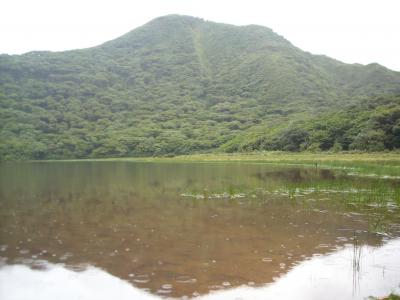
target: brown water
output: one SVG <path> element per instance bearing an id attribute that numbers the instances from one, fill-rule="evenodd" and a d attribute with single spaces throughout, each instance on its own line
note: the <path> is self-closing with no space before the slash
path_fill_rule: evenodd
<path id="1" fill-rule="evenodd" d="M 278 282 L 308 261 L 349 250 L 353 254 L 350 266 L 354 276 L 360 272 L 360 259 L 368 260 L 368 254 L 358 255 L 358 249 L 378 249 L 391 242 L 395 243 L 400 235 L 400 181 L 375 178 L 361 178 L 327 170 L 281 167 L 257 164 L 195 163 L 189 164 L 113 162 L 53 162 L 49 163 L 4 163 L 0 165 L 0 254 L 3 272 L 9 272 L 11 266 L 25 265 L 33 269 L 48 270 L 55 264 L 71 271 L 85 272 L 94 267 L 123 280 L 138 288 L 163 297 L 190 297 L 208 294 L 218 290 L 231 290 L 236 287 L 253 287 L 261 289 L 267 284 Z M 349 299 L 368 292 L 368 286 L 348 282 L 353 289 Z M 0 281 L 0 295 L 12 294 L 13 287 L 3 278 L 3 285 Z M 400 284 L 400 265 L 386 277 L 399 278 L 398 282 L 387 288 L 396 289 Z M 386 263 L 391 265 L 400 260 L 399 252 L 393 252 Z M 337 259 L 333 264 L 339 267 L 344 266 L 346 260 Z M 27 282 L 32 283 L 37 273 L 32 272 Z"/>

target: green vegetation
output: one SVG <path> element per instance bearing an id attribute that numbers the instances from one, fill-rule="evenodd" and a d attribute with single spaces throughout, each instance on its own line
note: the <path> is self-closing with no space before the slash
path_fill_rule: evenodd
<path id="1" fill-rule="evenodd" d="M 240 27 L 203 21 L 197 18 L 173 15 L 159 18 L 117 39 L 93 48 L 55 53 L 49 52 L 33 52 L 22 55 L 0 55 L 0 160 L 29 159 L 56 159 L 177 155 L 220 151 L 231 152 L 270 150 L 299 151 L 330 151 L 353 150 L 375 151 L 400 149 L 400 74 L 375 64 L 365 66 L 345 64 L 324 56 L 316 56 L 298 49 L 268 28 L 253 25 Z"/>
<path id="2" fill-rule="evenodd" d="M 323 152 L 317 153 L 303 152 L 299 153 L 281 152 L 252 152 L 250 153 L 238 153 L 228 154 L 224 153 L 216 154 L 204 154 L 181 156 L 174 157 L 168 160 L 181 161 L 214 162 L 243 162 L 264 163 L 286 165 L 299 165 L 310 166 L 318 168 L 331 168 L 342 169 L 348 173 L 352 173 L 360 175 L 395 177 L 400 176 L 400 154 L 392 152 L 385 153 L 381 152 L 375 153 L 368 153 L 346 152 L 335 153 Z M 147 159 L 150 160 L 165 161 L 169 159 Z"/>
<path id="3" fill-rule="evenodd" d="M 303 151 L 301 150 L 316 151 L 328 151 L 338 152 L 345 150 L 382 151 L 386 149 L 391 150 L 400 149 L 400 97 L 394 97 L 389 105 L 382 103 L 383 98 L 375 99 L 370 99 L 362 103 L 331 112 L 323 113 L 317 116 L 299 120 L 295 119 L 288 124 L 274 127 L 271 131 L 261 127 L 256 128 L 250 135 L 245 132 L 221 147 L 228 152 L 233 151 L 252 151 L 261 149 L 270 150 Z"/>
<path id="4" fill-rule="evenodd" d="M 373 297 L 369 297 L 369 299 L 374 300 L 400 300 L 400 296 L 395 294 L 390 294 L 389 296 L 381 298 Z"/>
<path id="5" fill-rule="evenodd" d="M 338 153 L 324 152 L 317 153 L 303 152 L 298 153 L 294 152 L 252 152 L 250 153 L 223 153 L 201 154 L 186 155 L 170 157 L 135 157 L 111 158 L 79 159 L 79 161 L 121 161 L 144 162 L 151 162 L 174 163 L 180 162 L 184 163 L 189 162 L 197 163 L 218 162 L 222 163 L 227 162 L 262 163 L 266 164 L 288 166 L 293 165 L 327 169 L 341 169 L 347 173 L 376 177 L 400 177 L 400 154 L 392 152 L 376 152 L 372 153 L 342 152 Z M 49 160 L 56 162 L 61 160 Z M 68 161 L 73 162 L 70 158 Z"/>

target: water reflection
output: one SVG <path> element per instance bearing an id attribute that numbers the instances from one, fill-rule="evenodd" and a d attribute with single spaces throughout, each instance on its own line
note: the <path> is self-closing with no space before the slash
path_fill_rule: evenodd
<path id="1" fill-rule="evenodd" d="M 60 265 L 46 264 L 46 270 L 35 270 L 23 265 L 17 265 L 7 266 L 0 268 L 0 298 L 3 300 L 13 300 L 17 299 L 32 300 L 36 299 L 47 300 L 69 300 L 73 299 L 88 300 L 107 300 L 111 299 L 128 300 L 149 300 L 160 299 L 158 297 L 151 295 L 114 276 L 98 268 L 90 267 L 80 272 L 69 270 Z"/>
<path id="2" fill-rule="evenodd" d="M 296 299 L 300 300 L 319 299 L 365 299 L 371 296 L 380 297 L 386 296 L 392 292 L 400 292 L 400 239 L 392 241 L 381 247 L 362 246 L 362 255 L 356 254 L 351 246 L 328 255 L 314 257 L 298 265 L 274 283 L 258 288 L 242 287 L 209 295 L 201 298 L 205 300 L 248 299 Z M 354 276 L 358 277 L 356 291 L 353 284 Z M 358 266 L 354 270 L 354 254 L 358 260 Z"/>
<path id="3" fill-rule="evenodd" d="M 0 164 L 0 255 L 7 265 L 22 264 L 41 269 L 48 263 L 63 264 L 69 270 L 83 270 L 88 265 L 101 269 L 139 288 L 161 296 L 176 297 L 202 295 L 213 291 L 230 289 L 244 285 L 259 287 L 277 280 L 310 258 L 353 246 L 356 236 L 359 247 L 367 245 L 376 247 L 400 235 L 399 192 L 399 181 L 351 177 L 325 170 L 274 167 L 254 164 L 164 164 L 113 162 L 102 162 Z"/>
<path id="4" fill-rule="evenodd" d="M 239 287 L 214 293 L 198 298 L 202 300 L 255 299 L 297 299 L 301 300 L 318 299 L 364 299 L 372 295 L 381 297 L 400 290 L 399 280 L 400 276 L 400 239 L 395 239 L 380 247 L 363 246 L 363 255 L 358 256 L 358 287 L 355 292 L 352 280 L 354 268 L 354 249 L 350 246 L 327 255 L 321 256 L 315 256 L 301 263 L 279 279 L 274 283 L 254 288 L 247 286 Z M 153 300 L 159 298 L 134 287 L 126 282 L 117 278 L 98 268 L 89 267 L 79 272 L 66 269 L 61 265 L 45 264 L 45 270 L 34 270 L 22 265 L 5 266 L 0 269 L 0 298 L 4 300 L 19 299 L 39 299 L 46 300 L 59 299 L 106 300 L 114 298 L 119 299 Z M 171 289 L 173 285 L 165 285 L 162 289 L 167 290 Z"/>

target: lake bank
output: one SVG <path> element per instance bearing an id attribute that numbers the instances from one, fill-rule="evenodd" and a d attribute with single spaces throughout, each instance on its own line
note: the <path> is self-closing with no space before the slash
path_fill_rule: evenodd
<path id="1" fill-rule="evenodd" d="M 264 152 L 240 154 L 242 153 L 228 154 L 206 154 L 183 156 L 176 157 L 177 160 L 190 161 L 201 161 L 216 162 L 221 161 L 248 162 L 252 162 L 274 164 L 284 164 L 310 166 L 314 167 L 333 169 L 343 169 L 351 173 L 359 175 L 381 176 L 392 177 L 396 177 L 400 176 L 400 154 L 392 152 L 386 153 L 354 153 L 350 152 L 336 153 L 312 153 Z"/>
<path id="2" fill-rule="evenodd" d="M 284 152 L 253 152 L 251 153 L 222 153 L 185 155 L 170 157 L 135 157 L 113 158 L 98 158 L 80 159 L 58 160 L 45 160 L 48 161 L 123 161 L 146 162 L 227 162 L 258 163 L 286 165 L 294 165 L 333 169 L 343 169 L 351 173 L 362 175 L 380 176 L 395 177 L 400 176 L 400 153 L 396 152 L 357 153 L 353 152 L 329 153 L 312 153 L 302 152 L 298 153 Z"/>

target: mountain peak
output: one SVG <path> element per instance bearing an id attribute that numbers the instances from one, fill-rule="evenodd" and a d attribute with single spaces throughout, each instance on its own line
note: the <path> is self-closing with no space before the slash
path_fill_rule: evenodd
<path id="1" fill-rule="evenodd" d="M 186 39 L 187 44 L 192 38 L 194 42 L 202 40 L 203 42 L 207 40 L 214 43 L 218 40 L 233 43 L 237 46 L 240 45 L 248 47 L 256 46 L 256 44 L 269 44 L 274 47 L 279 45 L 284 47 L 288 46 L 292 47 L 289 41 L 277 34 L 267 27 L 253 24 L 240 26 L 210 21 L 205 20 L 201 18 L 184 15 L 175 14 L 171 14 L 156 18 L 116 39 L 105 43 L 104 46 L 110 46 L 120 48 L 130 48 L 135 47 L 139 44 L 148 43 L 152 44 L 157 43 L 167 44 L 176 41 Z"/>
<path id="2" fill-rule="evenodd" d="M 197 21 L 205 22 L 203 18 L 196 17 L 187 15 L 175 14 L 170 14 L 166 15 L 155 18 L 149 22 L 148 23 L 154 22 L 173 21 L 178 20 Z"/>
<path id="3" fill-rule="evenodd" d="M 172 14 L 168 14 L 170 15 L 161 16 L 154 19 L 153 19 L 142 26 L 192 26 L 207 22 L 204 19 L 196 17 L 186 15 Z"/>
<path id="4" fill-rule="evenodd" d="M 179 154 L 213 150 L 219 147 L 228 151 L 247 150 L 296 150 L 309 145 L 325 150 L 332 148 L 336 140 L 314 140 L 313 144 L 297 139 L 298 134 L 313 137 L 314 127 L 303 126 L 302 120 L 330 111 L 336 112 L 347 106 L 360 106 L 361 100 L 372 99 L 373 106 L 366 105 L 367 111 L 379 104 L 373 97 L 384 95 L 389 103 L 394 103 L 400 93 L 400 74 L 376 65 L 348 65 L 324 56 L 316 56 L 297 48 L 267 27 L 255 25 L 239 26 L 217 23 L 190 16 L 168 15 L 157 18 L 119 38 L 94 48 L 53 53 L 41 52 L 17 56 L 0 56 L 0 113 L 4 122 L 0 129 L 0 140 L 9 142 L 0 148 L 0 157 L 13 157 L 15 152 L 18 157 L 33 158 L 100 157 L 107 156 Z M 359 125 L 348 132 L 334 131 L 341 135 L 337 139 L 343 149 L 349 149 L 359 141 Z M 400 141 L 386 146 L 400 148 Z M 294 135 L 297 145 L 286 145 L 293 140 Z M 297 120 L 298 129 L 289 124 Z M 331 124 L 338 124 L 333 114 Z M 349 115 L 349 128 L 354 117 Z M 325 114 L 320 119 L 325 125 Z"/>

